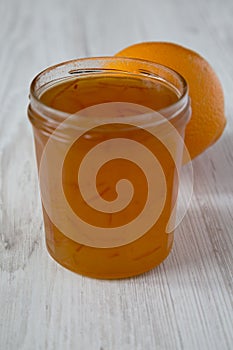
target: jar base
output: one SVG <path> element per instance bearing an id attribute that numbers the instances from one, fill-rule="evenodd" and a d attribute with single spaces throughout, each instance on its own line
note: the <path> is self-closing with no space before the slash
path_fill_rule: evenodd
<path id="1" fill-rule="evenodd" d="M 70 271 L 83 276 L 95 279 L 106 280 L 111 280 L 124 279 L 133 277 L 146 273 L 160 265 L 169 255 L 172 249 L 173 243 L 173 239 L 171 243 L 171 244 L 162 258 L 147 266 L 143 266 L 143 269 L 135 271 L 124 273 L 113 274 L 107 273 L 106 274 L 102 273 L 93 273 L 81 270 L 82 269 L 74 269 L 64 262 L 57 259 L 56 257 L 50 249 L 48 245 L 46 244 L 49 255 L 60 265 Z"/>

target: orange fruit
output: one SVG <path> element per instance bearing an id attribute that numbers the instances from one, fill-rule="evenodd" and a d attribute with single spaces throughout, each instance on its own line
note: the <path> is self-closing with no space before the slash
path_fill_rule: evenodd
<path id="1" fill-rule="evenodd" d="M 186 80 L 189 86 L 189 94 L 191 98 L 192 115 L 186 129 L 185 140 L 186 145 L 192 158 L 196 157 L 217 140 L 223 132 L 226 122 L 224 111 L 224 98 L 222 86 L 216 74 L 208 62 L 196 52 L 176 44 L 167 42 L 145 42 L 129 46 L 115 55 L 120 56 L 144 59 L 165 65 L 180 73 Z"/>

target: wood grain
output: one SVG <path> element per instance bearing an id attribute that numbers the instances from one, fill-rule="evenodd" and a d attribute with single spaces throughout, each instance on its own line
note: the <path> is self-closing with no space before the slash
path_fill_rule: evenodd
<path id="1" fill-rule="evenodd" d="M 102 350 L 187 349 L 224 350 L 233 348 L 232 287 L 233 177 L 233 63 L 233 2 L 229 0 L 164 1 L 140 0 L 57 1 L 1 0 L 0 5 L 0 74 L 1 78 L 0 93 L 0 293 L 0 350 L 71 349 Z M 57 265 L 47 254 L 44 242 L 44 233 L 31 129 L 26 114 L 29 84 L 33 76 L 47 66 L 57 62 L 83 56 L 111 55 L 130 44 L 149 40 L 161 40 L 174 41 L 190 47 L 204 55 L 210 62 L 220 77 L 225 91 L 228 125 L 221 140 L 193 162 L 194 174 L 194 193 L 188 213 L 176 232 L 175 245 L 172 253 L 166 261 L 156 269 L 140 277 L 119 281 L 100 281 L 78 276 Z"/>

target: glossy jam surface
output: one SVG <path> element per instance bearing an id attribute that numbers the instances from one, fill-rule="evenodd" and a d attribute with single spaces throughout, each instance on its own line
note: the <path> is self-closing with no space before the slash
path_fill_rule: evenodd
<path id="1" fill-rule="evenodd" d="M 164 83 L 158 82 L 151 78 L 146 79 L 121 76 L 116 77 L 110 76 L 100 75 L 96 77 L 89 77 L 78 79 L 69 79 L 58 84 L 54 85 L 49 88 L 41 95 L 40 100 L 44 103 L 53 108 L 62 111 L 70 113 L 74 113 L 84 108 L 101 103 L 112 102 L 120 102 L 137 103 L 157 111 L 170 105 L 178 100 L 177 94 L 168 86 Z"/>
<path id="2" fill-rule="evenodd" d="M 67 268 L 81 274 L 97 278 L 123 278 L 139 274 L 149 270 L 163 261 L 170 252 L 173 240 L 173 233 L 166 234 L 166 227 L 176 198 L 177 188 L 174 160 L 161 142 L 145 130 L 134 128 L 126 128 L 124 124 L 119 124 L 118 126 L 89 130 L 70 148 L 63 165 L 62 174 L 62 183 L 65 195 L 74 213 L 84 221 L 98 227 L 109 229 L 123 225 L 135 219 L 143 209 L 148 195 L 148 188 L 145 175 L 140 167 L 125 159 L 119 158 L 106 163 L 100 170 L 96 179 L 96 187 L 100 196 L 107 201 L 112 201 L 116 199 L 116 184 L 120 179 L 125 178 L 130 181 L 134 189 L 132 200 L 125 209 L 115 213 L 100 212 L 86 202 L 81 195 L 77 180 L 77 172 L 83 157 L 94 147 L 101 142 L 115 138 L 124 138 L 134 140 L 143 145 L 152 152 L 161 165 L 166 178 L 167 195 L 160 217 L 149 230 L 138 239 L 130 243 L 115 247 L 98 248 L 82 244 L 71 239 L 54 224 L 43 206 L 47 248 L 54 259 Z M 165 84 L 151 79 L 107 76 L 101 75 L 94 77 L 72 78 L 47 87 L 39 97 L 42 102 L 53 109 L 73 114 L 87 107 L 102 103 L 117 102 L 133 103 L 147 107 L 157 111 L 170 105 L 177 101 L 178 97 L 174 90 Z M 34 131 L 38 166 L 39 168 L 42 153 L 51 133 L 43 131 L 41 127 L 34 125 Z M 66 223 L 66 211 L 62 215 Z M 155 203 L 161 198 L 154 198 Z M 56 120 L 56 112 L 53 119 Z M 156 183 L 156 174 L 154 176 Z"/>

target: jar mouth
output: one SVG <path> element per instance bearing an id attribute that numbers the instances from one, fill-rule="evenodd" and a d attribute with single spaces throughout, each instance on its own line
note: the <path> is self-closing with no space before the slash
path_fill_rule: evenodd
<path id="1" fill-rule="evenodd" d="M 30 87 L 30 93 L 29 118 L 34 125 L 35 120 L 30 112 L 30 108 L 39 114 L 42 124 L 44 119 L 45 123 L 51 122 L 54 124 L 59 123 L 69 117 L 70 113 L 54 108 L 41 101 L 40 97 L 43 92 L 48 88 L 51 83 L 61 82 L 67 79 L 87 76 L 93 76 L 100 73 L 102 74 L 115 73 L 147 78 L 154 79 L 162 82 L 166 84 L 176 92 L 178 99 L 174 102 L 165 107 L 154 111 L 166 117 L 166 121 L 171 121 L 187 107 L 189 101 L 188 90 L 188 85 L 184 77 L 174 70 L 164 65 L 141 59 L 136 58 L 103 56 L 99 57 L 83 58 L 66 61 L 60 63 L 49 67 L 40 72 L 32 81 Z M 135 115 L 128 117 L 131 122 L 140 115 Z M 60 122 L 56 122 L 53 117 L 55 114 Z"/>

